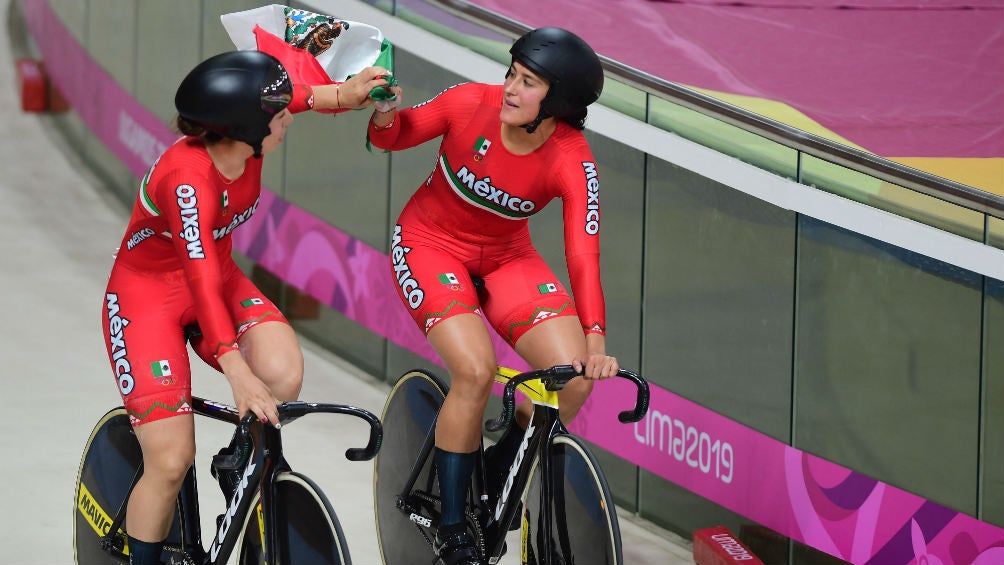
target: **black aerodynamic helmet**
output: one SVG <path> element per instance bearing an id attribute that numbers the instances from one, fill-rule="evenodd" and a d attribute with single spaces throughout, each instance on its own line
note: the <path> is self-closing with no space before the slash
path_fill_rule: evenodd
<path id="1" fill-rule="evenodd" d="M 541 105 L 541 111 L 536 120 L 526 127 L 532 132 L 542 119 L 549 117 L 566 118 L 579 114 L 599 98 L 603 88 L 604 76 L 599 57 L 585 41 L 571 32 L 558 27 L 544 27 L 530 31 L 518 39 L 510 49 L 513 61 L 519 62 L 550 82 L 550 88 Z"/>
<path id="2" fill-rule="evenodd" d="M 247 143 L 253 148 L 255 157 L 260 157 L 262 140 L 270 134 L 269 124 L 273 117 L 287 106 L 292 98 L 293 87 L 286 71 L 277 58 L 259 51 L 242 50 L 218 54 L 197 65 L 182 81 L 176 93 L 175 104 L 179 115 L 186 120 L 196 123 L 219 135 Z"/>

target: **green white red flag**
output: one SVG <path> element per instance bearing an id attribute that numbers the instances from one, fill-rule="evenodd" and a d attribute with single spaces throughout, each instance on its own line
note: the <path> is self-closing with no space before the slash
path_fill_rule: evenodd
<path id="1" fill-rule="evenodd" d="M 344 82 L 347 78 L 369 66 L 380 66 L 393 72 L 393 49 L 380 30 L 374 26 L 277 4 L 272 4 L 258 8 L 221 15 L 221 22 L 237 48 L 243 50 L 260 50 L 276 57 L 284 66 L 294 85 L 320 85 Z"/>

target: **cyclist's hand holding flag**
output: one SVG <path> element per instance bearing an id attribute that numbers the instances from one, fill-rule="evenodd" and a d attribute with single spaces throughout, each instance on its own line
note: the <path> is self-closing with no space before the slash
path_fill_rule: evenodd
<path id="1" fill-rule="evenodd" d="M 349 109 L 369 106 L 375 101 L 395 100 L 395 93 L 389 88 L 397 83 L 393 78 L 393 48 L 378 28 L 364 23 L 349 21 L 273 3 L 264 7 L 222 15 L 221 20 L 235 46 L 240 49 L 257 49 L 276 57 L 286 69 L 294 85 L 312 91 L 312 95 L 295 96 L 289 108 L 294 113 L 313 108 L 322 112 L 335 113 Z"/>

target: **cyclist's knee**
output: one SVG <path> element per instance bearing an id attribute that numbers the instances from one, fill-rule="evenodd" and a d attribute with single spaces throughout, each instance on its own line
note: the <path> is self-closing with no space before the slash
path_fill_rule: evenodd
<path id="1" fill-rule="evenodd" d="M 303 377 L 303 357 L 296 334 L 288 324 L 271 321 L 251 326 L 238 340 L 243 355 L 254 374 L 270 388 L 274 396 L 283 401 L 295 400 L 299 394 Z"/>
<path id="2" fill-rule="evenodd" d="M 298 396 L 302 385 L 303 375 L 303 356 L 298 348 L 285 348 L 268 355 L 256 356 L 252 368 L 253 372 L 264 382 L 269 386 L 275 396 L 283 401 L 295 400 Z"/>
<path id="3" fill-rule="evenodd" d="M 168 447 L 160 447 L 146 451 L 143 455 L 144 463 L 144 472 L 149 478 L 165 485 L 177 486 L 181 484 L 194 460 L 195 454 L 194 445 L 190 446 L 179 445 Z"/>
<path id="4" fill-rule="evenodd" d="M 450 393 L 456 390 L 457 394 L 472 400 L 486 402 L 490 394 L 496 371 L 496 365 L 488 363 L 481 363 L 476 362 L 452 367 L 450 372 L 451 384 Z"/>
<path id="5" fill-rule="evenodd" d="M 134 428 L 142 450 L 145 473 L 151 475 L 152 479 L 165 484 L 180 484 L 195 457 L 194 419 L 190 414 L 159 419 Z"/>

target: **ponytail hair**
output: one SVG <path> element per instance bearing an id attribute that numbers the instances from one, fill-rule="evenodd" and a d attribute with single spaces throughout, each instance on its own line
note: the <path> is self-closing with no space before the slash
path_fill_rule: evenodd
<path id="1" fill-rule="evenodd" d="M 178 115 L 175 120 L 175 129 L 183 135 L 201 138 L 206 144 L 213 144 L 218 142 L 223 139 L 222 135 L 210 130 L 200 123 L 190 120 Z"/>

